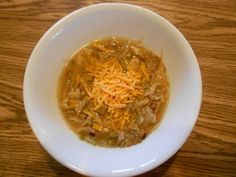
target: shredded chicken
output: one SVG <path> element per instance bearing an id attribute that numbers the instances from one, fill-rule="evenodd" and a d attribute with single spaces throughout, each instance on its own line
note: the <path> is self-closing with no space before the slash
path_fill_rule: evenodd
<path id="1" fill-rule="evenodd" d="M 67 64 L 61 75 L 59 97 L 59 104 L 65 118 L 71 126 L 74 131 L 79 135 L 81 139 L 92 144 L 109 147 L 127 147 L 141 142 L 159 123 L 161 114 L 159 114 L 164 107 L 168 100 L 168 82 L 164 65 L 163 64 L 161 58 L 144 48 L 140 42 L 119 38 L 111 37 L 105 39 L 97 40 L 92 42 L 75 53 Z"/>

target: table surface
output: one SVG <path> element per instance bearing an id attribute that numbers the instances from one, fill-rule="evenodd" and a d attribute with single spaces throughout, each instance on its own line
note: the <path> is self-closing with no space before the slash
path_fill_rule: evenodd
<path id="1" fill-rule="evenodd" d="M 176 26 L 185 36 L 190 43 L 196 55 L 201 68 L 203 83 L 203 96 L 201 109 L 199 117 L 193 132 L 184 145 L 172 158 L 159 167 L 141 176 L 205 176 L 220 177 L 236 176 L 236 1 L 232 0 L 168 0 L 170 1 L 162 0 L 124 0 L 119 2 L 124 2 L 145 7 L 163 16 Z M 19 176 L 45 176 L 49 177 L 82 176 L 71 171 L 60 164 L 51 157 L 42 147 L 37 140 L 30 127 L 26 117 L 23 102 L 22 92 L 24 72 L 30 55 L 37 42 L 47 29 L 60 19 L 72 11 L 91 4 L 105 2 L 109 2 L 104 0 L 49 0 L 45 1 L 41 0 L 20 0 L 4 1 L 0 2 L 0 177 Z M 111 2 L 118 2 L 114 0 Z"/>

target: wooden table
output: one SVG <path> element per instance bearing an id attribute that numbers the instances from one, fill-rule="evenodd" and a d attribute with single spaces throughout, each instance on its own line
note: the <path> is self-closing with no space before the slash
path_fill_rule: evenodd
<path id="1" fill-rule="evenodd" d="M 195 51 L 201 69 L 203 82 L 203 97 L 201 111 L 196 125 L 191 135 L 185 144 L 176 155 L 159 167 L 141 176 L 181 176 L 205 176 L 220 177 L 236 176 L 236 1 L 232 0 L 141 0 L 131 0 L 127 1 L 123 0 L 124 2 L 142 6 L 154 11 L 160 14 L 174 24 L 186 37 Z M 34 176 L 57 177 L 82 176 L 71 171 L 60 164 L 51 157 L 40 145 L 32 131 L 27 120 L 24 108 L 22 94 L 22 89 L 24 73 L 27 62 L 32 51 L 37 42 L 46 30 L 56 22 L 67 14 L 75 10 L 88 5 L 96 3 L 107 2 L 106 0 L 49 0 L 45 1 L 39 0 L 19 0 L 7 1 L 2 0 L 0 3 L 0 177 L 7 177 L 14 176 L 18 177 L 24 176 L 29 177 Z M 111 2 L 119 2 L 114 0 Z"/>

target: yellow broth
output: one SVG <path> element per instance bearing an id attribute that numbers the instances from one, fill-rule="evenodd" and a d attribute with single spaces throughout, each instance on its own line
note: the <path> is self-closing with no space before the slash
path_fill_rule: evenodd
<path id="1" fill-rule="evenodd" d="M 66 121 L 75 133 L 83 140 L 94 145 L 106 147 L 127 147 L 139 143 L 158 126 L 165 110 L 166 105 L 168 101 L 168 91 L 169 85 L 165 67 L 160 56 L 156 55 L 148 49 L 144 48 L 141 42 L 118 37 L 108 37 L 106 38 L 93 41 L 80 49 L 74 54 L 66 64 L 61 74 L 58 89 L 58 103 L 62 113 Z"/>

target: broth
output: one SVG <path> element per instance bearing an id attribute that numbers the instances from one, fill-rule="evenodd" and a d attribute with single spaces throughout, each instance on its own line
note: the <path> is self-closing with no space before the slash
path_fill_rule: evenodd
<path id="1" fill-rule="evenodd" d="M 165 67 L 162 61 L 162 57 L 156 55 L 142 46 L 141 42 L 118 37 L 110 37 L 93 41 L 80 49 L 74 54 L 66 64 L 61 74 L 58 89 L 58 103 L 62 113 L 66 121 L 77 135 L 83 140 L 89 143 L 105 147 L 127 147 L 141 142 L 150 132 L 156 128 L 160 121 L 168 101 L 168 91 L 169 85 Z"/>

